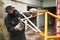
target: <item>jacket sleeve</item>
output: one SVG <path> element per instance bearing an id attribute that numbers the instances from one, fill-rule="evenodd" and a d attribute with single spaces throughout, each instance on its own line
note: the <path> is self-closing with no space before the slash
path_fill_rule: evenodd
<path id="1" fill-rule="evenodd" d="M 25 16 L 30 17 L 32 15 L 29 13 L 24 12 L 24 14 Z"/>
<path id="2" fill-rule="evenodd" d="M 14 32 L 15 31 L 14 27 L 11 23 L 11 21 L 5 18 L 4 23 L 7 28 L 8 32 Z"/>
<path id="3" fill-rule="evenodd" d="M 32 15 L 29 13 L 22 13 L 27 17 L 28 17 Z M 19 17 L 24 18 L 26 18 L 24 16 L 19 13 Z"/>
<path id="4" fill-rule="evenodd" d="M 20 12 L 16 10 L 14 12 L 16 16 L 21 17 L 19 18 L 24 18 L 24 16 L 20 14 Z M 29 13 L 23 12 L 24 15 L 28 17 L 32 15 Z"/>

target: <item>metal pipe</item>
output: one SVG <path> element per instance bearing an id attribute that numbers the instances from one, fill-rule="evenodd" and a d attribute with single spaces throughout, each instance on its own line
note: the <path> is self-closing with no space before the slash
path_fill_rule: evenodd
<path id="1" fill-rule="evenodd" d="M 46 37 L 50 39 L 51 38 L 60 38 L 60 36 L 50 36 Z"/>
<path id="2" fill-rule="evenodd" d="M 56 18 L 60 20 L 60 17 L 59 17 L 56 15 L 50 12 L 48 12 L 48 14 L 54 17 L 55 18 Z"/>
<path id="3" fill-rule="evenodd" d="M 21 12 L 19 13 L 24 16 L 27 20 L 29 22 L 36 28 L 36 31 L 37 29 L 40 33 L 42 31 L 38 29 L 27 17 Z"/>
<path id="4" fill-rule="evenodd" d="M 27 17 L 29 18 L 33 18 L 44 14 L 36 14 L 38 15 Z M 25 20 L 27 18 L 24 18 L 21 20 Z"/>
<path id="5" fill-rule="evenodd" d="M 20 20 L 32 29 L 36 32 L 38 31 L 29 25 L 30 24 L 25 23 L 26 22 L 22 20 Z"/>
<path id="6" fill-rule="evenodd" d="M 48 40 L 47 35 L 48 37 L 48 15 L 46 11 L 45 16 L 45 40 Z"/>
<path id="7" fill-rule="evenodd" d="M 26 31 L 28 27 L 27 26 L 28 23 L 26 19 L 25 22 L 25 29 Z"/>
<path id="8" fill-rule="evenodd" d="M 32 23 L 21 11 L 21 13 L 27 20 L 27 21 L 31 23 L 38 32 L 36 32 L 40 34 L 38 35 L 43 35 L 41 36 L 45 37 L 44 34 Z"/>
<path id="9" fill-rule="evenodd" d="M 41 32 L 38 31 L 28 24 L 27 25 L 22 19 L 23 24 L 24 23 L 29 27 L 32 29 L 42 37 L 45 38 L 45 35 Z"/>

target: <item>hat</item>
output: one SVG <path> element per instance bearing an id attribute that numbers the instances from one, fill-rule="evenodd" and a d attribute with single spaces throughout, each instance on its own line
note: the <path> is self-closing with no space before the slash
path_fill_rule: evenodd
<path id="1" fill-rule="evenodd" d="M 10 5 L 8 7 L 7 5 L 5 9 L 7 13 L 7 10 L 10 10 L 8 9 L 15 8 Z"/>

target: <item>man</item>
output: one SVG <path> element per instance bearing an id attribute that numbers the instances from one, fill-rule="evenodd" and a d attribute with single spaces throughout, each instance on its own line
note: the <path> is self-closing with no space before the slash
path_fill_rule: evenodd
<path id="1" fill-rule="evenodd" d="M 24 23 L 21 22 L 19 18 L 25 18 L 14 8 L 16 7 L 12 7 L 10 4 L 8 7 L 7 5 L 5 9 L 7 13 L 7 16 L 5 17 L 4 24 L 6 25 L 7 29 L 10 34 L 10 36 L 9 40 L 26 40 L 25 37 L 25 32 L 24 34 L 25 30 Z M 29 14 L 24 14 L 28 17 L 31 15 Z"/>

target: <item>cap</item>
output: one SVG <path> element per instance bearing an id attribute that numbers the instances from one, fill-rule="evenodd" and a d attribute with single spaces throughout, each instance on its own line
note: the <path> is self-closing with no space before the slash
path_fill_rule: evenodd
<path id="1" fill-rule="evenodd" d="M 5 7 L 6 13 L 7 11 L 8 10 L 12 8 L 15 8 L 10 5 Z"/>

